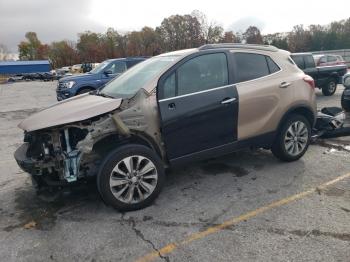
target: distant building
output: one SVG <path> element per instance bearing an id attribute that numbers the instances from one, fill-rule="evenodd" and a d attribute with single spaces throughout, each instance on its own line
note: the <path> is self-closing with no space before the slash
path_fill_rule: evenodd
<path id="1" fill-rule="evenodd" d="M 9 75 L 16 74 L 31 73 L 44 72 L 48 72 L 51 70 L 51 66 L 48 60 L 35 60 L 33 61 L 0 61 L 0 75 Z"/>

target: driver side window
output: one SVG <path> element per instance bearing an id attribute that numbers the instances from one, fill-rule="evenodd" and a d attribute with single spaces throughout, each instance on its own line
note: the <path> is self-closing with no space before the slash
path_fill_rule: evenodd
<path id="1" fill-rule="evenodd" d="M 215 53 L 213 54 L 200 55 L 186 62 L 182 65 L 165 80 L 161 88 L 160 95 L 161 99 L 184 95 L 207 90 L 223 86 L 228 85 L 228 72 L 227 59 L 225 53 Z"/>
<path id="2" fill-rule="evenodd" d="M 112 73 L 113 74 L 122 73 L 127 70 L 126 65 L 126 63 L 124 62 L 115 62 L 117 63 L 113 63 L 109 69 Z"/>

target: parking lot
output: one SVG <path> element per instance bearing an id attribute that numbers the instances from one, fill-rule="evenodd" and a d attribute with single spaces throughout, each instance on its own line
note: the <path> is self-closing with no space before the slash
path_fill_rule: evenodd
<path id="1" fill-rule="evenodd" d="M 79 187 L 72 193 L 67 192 L 54 201 L 44 201 L 36 196 L 29 178 L 17 165 L 13 157 L 14 150 L 22 143 L 23 135 L 17 125 L 20 121 L 39 109 L 56 102 L 55 92 L 56 82 L 24 82 L 0 85 L 0 247 L 0 261 L 191 261 L 350 261 L 350 138 L 321 140 L 311 145 L 303 158 L 297 162 L 285 163 L 278 161 L 268 150 L 245 151 L 167 171 L 167 182 L 160 196 L 152 206 L 135 212 L 121 213 L 104 205 L 93 185 Z M 318 106 L 339 106 L 342 87 L 338 86 L 335 96 L 325 97 L 317 90 Z"/>

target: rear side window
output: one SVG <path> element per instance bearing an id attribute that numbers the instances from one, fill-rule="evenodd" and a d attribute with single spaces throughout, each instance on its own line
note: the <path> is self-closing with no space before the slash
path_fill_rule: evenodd
<path id="1" fill-rule="evenodd" d="M 334 56 L 328 56 L 327 58 L 327 62 L 333 62 L 337 61 L 337 58 Z"/>
<path id="2" fill-rule="evenodd" d="M 277 64 L 269 57 L 264 55 L 248 53 L 234 53 L 233 55 L 235 63 L 236 75 L 236 82 L 242 82 L 252 80 L 258 78 L 263 77 L 276 72 L 280 70 Z"/>
<path id="3" fill-rule="evenodd" d="M 301 69 L 305 69 L 304 61 L 303 56 L 299 55 L 294 55 L 296 56 L 291 56 L 294 61 L 299 68 Z"/>
<path id="4" fill-rule="evenodd" d="M 315 63 L 314 59 L 312 55 L 308 55 L 304 57 L 305 63 L 305 68 L 313 68 L 315 67 Z"/>

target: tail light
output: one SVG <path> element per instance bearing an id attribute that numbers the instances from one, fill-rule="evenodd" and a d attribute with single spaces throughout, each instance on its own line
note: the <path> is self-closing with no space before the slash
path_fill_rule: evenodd
<path id="1" fill-rule="evenodd" d="M 308 84 L 309 84 L 312 89 L 316 88 L 315 87 L 315 83 L 314 79 L 310 76 L 309 75 L 305 75 L 303 78 L 304 81 Z"/>

